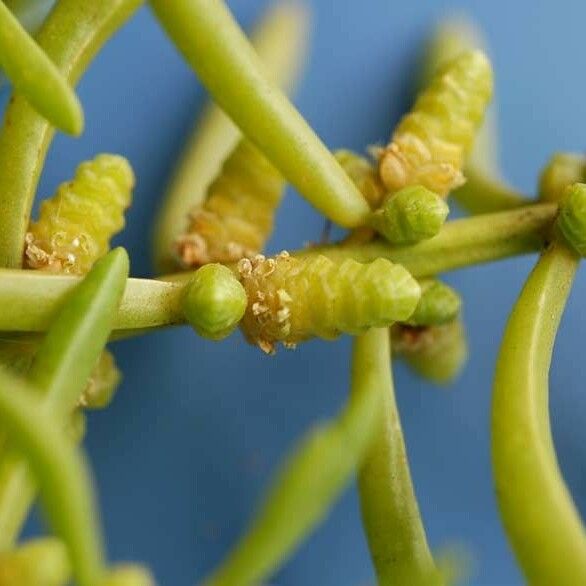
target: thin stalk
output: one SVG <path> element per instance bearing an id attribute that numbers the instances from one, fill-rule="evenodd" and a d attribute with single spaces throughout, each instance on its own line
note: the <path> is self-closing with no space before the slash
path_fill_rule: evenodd
<path id="1" fill-rule="evenodd" d="M 361 194 L 330 152 L 286 97 L 267 76 L 260 61 L 243 33 L 221 0 L 151 0 L 151 6 L 169 35 L 217 102 L 247 136 L 312 205 L 333 221 L 345 227 L 355 227 L 364 224 L 369 214 L 369 207 Z"/>
<path id="2" fill-rule="evenodd" d="M 70 439 L 61 431 L 59 423 L 39 405 L 35 390 L 20 380 L 11 376 L 4 370 L 0 370 L 0 420 L 10 440 L 28 461 L 41 488 L 41 496 L 45 511 L 56 533 L 67 545 L 75 576 L 80 586 L 96 586 L 105 574 L 103 546 L 101 532 L 97 523 L 96 507 L 90 474 L 83 456 L 71 443 Z"/>
<path id="3" fill-rule="evenodd" d="M 388 365 L 381 374 L 379 393 L 382 397 L 381 414 L 383 421 L 371 443 L 359 472 L 358 485 L 363 523 L 379 586 L 407 585 L 420 586 L 442 583 L 428 545 L 411 479 L 406 451 L 395 397 L 391 370 Z M 386 332 L 387 345 L 390 335 Z"/>
<path id="4" fill-rule="evenodd" d="M 78 135 L 83 131 L 83 111 L 75 93 L 51 60 L 30 36 L 17 19 L 3 2 L 0 2 L 0 65 L 7 76 L 12 82 L 15 91 L 23 95 L 36 111 L 58 127 L 71 134 Z"/>
<path id="5" fill-rule="evenodd" d="M 3 125 L 0 131 L 0 267 L 21 267 L 25 236 L 28 227 L 31 209 L 40 174 L 55 130 L 48 121 L 34 110 L 23 95 L 15 94 L 5 112 Z M 95 55 L 108 39 L 141 4 L 141 0 L 59 0 L 44 23 L 36 38 L 39 45 L 51 59 L 63 76 L 71 85 L 75 85 Z"/>
<path id="6" fill-rule="evenodd" d="M 472 265 L 479 264 L 537 251 L 542 247 L 548 230 L 557 214 L 556 205 L 530 205 L 519 209 L 452 221 L 445 224 L 437 236 L 413 245 L 394 246 L 380 240 L 364 244 L 318 246 L 304 250 L 300 254 L 323 254 L 334 260 L 350 257 L 360 262 L 369 262 L 381 257 L 403 265 L 414 277 L 426 277 Z"/>
<path id="7" fill-rule="evenodd" d="M 165 196 L 153 230 L 155 265 L 159 271 L 169 271 L 175 267 L 172 251 L 175 239 L 187 229 L 189 211 L 203 200 L 210 184 L 220 171 L 221 165 L 239 141 L 241 133 L 227 115 L 216 104 L 211 103 L 206 106 L 185 148 Z M 284 1 L 270 9 L 252 33 L 251 42 L 266 70 L 268 76 L 288 93 L 294 89 L 305 59 L 307 44 L 308 13 L 302 5 Z"/>
<path id="8" fill-rule="evenodd" d="M 128 258 L 124 249 L 116 249 L 99 261 L 69 296 L 53 321 L 36 354 L 28 375 L 29 383 L 42 395 L 40 407 L 62 422 L 62 426 L 67 421 L 81 394 L 109 337 L 128 273 Z M 0 461 L 0 550 L 11 547 L 18 535 L 34 500 L 35 488 L 27 460 L 7 449 Z"/>
<path id="9" fill-rule="evenodd" d="M 555 243 L 544 252 L 528 279 L 513 310 L 506 328 L 497 363 L 492 410 L 492 455 L 497 497 L 502 519 L 513 549 L 529 583 L 536 585 L 570 585 L 586 583 L 586 532 L 558 467 L 550 429 L 548 376 L 555 337 L 579 262 L 579 258 L 562 244 Z"/>
<path id="10" fill-rule="evenodd" d="M 282 468 L 250 528 L 221 566 L 203 583 L 207 586 L 245 586 L 259 583 L 270 576 L 324 518 L 343 489 L 347 486 L 360 463 L 380 424 L 382 395 L 389 367 L 389 338 L 387 329 L 374 329 L 356 339 L 353 352 L 351 393 L 350 400 L 337 419 L 319 425 L 305 436 Z"/>
<path id="11" fill-rule="evenodd" d="M 295 255 L 323 254 L 336 261 L 352 258 L 360 262 L 370 262 L 382 257 L 403 265 L 414 277 L 421 278 L 473 265 L 538 251 L 543 247 L 549 229 L 559 210 L 555 204 L 538 204 L 510 211 L 457 220 L 446 223 L 438 235 L 432 239 L 408 246 L 393 246 L 381 240 L 364 244 L 320 246 L 296 251 Z M 44 274 L 38 271 L 20 271 L 0 268 L 0 307 L 9 307 L 11 311 L 0 311 L 0 332 L 39 332 L 46 331 L 53 317 L 67 295 L 79 281 L 79 277 Z M 129 279 L 114 325 L 114 337 L 121 337 L 127 332 L 134 330 L 138 333 L 185 323 L 181 302 L 185 285 L 192 277 L 192 272 L 164 276 L 161 280 Z"/>

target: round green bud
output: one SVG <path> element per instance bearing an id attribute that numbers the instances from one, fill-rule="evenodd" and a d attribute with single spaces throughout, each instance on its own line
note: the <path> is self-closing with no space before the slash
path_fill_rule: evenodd
<path id="1" fill-rule="evenodd" d="M 439 232 L 449 212 L 448 206 L 442 198 L 424 187 L 416 185 L 403 188 L 384 202 L 381 208 L 371 215 L 371 226 L 391 243 L 398 244 L 413 243 L 431 238 Z"/>
<path id="2" fill-rule="evenodd" d="M 71 580 L 71 568 L 67 549 L 61 541 L 55 538 L 43 538 L 28 542 L 14 550 L 0 553 L 0 586 L 65 586 Z"/>
<path id="3" fill-rule="evenodd" d="M 586 181 L 586 156 L 574 153 L 556 153 L 551 158 L 541 174 L 539 184 L 539 200 L 557 203 L 561 201 L 564 196 L 567 187 L 575 183 Z"/>
<path id="4" fill-rule="evenodd" d="M 568 244 L 581 256 L 586 256 L 586 184 L 581 183 L 577 183 L 567 187 L 564 194 L 560 207 L 559 215 L 556 221 L 556 227 Z"/>
<path id="5" fill-rule="evenodd" d="M 453 321 L 459 314 L 461 306 L 461 300 L 459 294 L 453 289 L 440 281 L 432 279 L 420 280 L 421 293 L 421 297 L 415 310 L 407 322 L 409 325 L 422 326 L 440 325 Z"/>
<path id="6" fill-rule="evenodd" d="M 107 577 L 102 581 L 101 581 L 99 586 L 155 586 L 155 581 L 149 570 L 137 565 L 121 565 L 110 571 Z"/>
<path id="7" fill-rule="evenodd" d="M 205 265 L 197 270 L 193 278 L 187 286 L 183 300 L 183 310 L 186 318 L 198 334 L 209 339 L 218 340 L 228 336 L 236 327 L 244 315 L 248 302 L 247 296 L 244 288 L 236 276 L 225 266 L 216 263 Z"/>

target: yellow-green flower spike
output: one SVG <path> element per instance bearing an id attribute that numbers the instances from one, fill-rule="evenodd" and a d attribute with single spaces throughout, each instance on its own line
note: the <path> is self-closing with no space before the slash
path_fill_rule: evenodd
<path id="1" fill-rule="evenodd" d="M 129 205 L 134 182 L 134 174 L 127 160 L 117 155 L 103 154 L 90 161 L 80 164 L 73 180 L 60 186 L 56 195 L 42 202 L 39 220 L 31 224 L 26 239 L 25 259 L 28 267 L 60 273 L 85 274 L 97 259 L 109 251 L 110 239 L 125 226 L 124 211 Z"/>
<path id="2" fill-rule="evenodd" d="M 339 149 L 334 154 L 338 162 L 349 176 L 362 194 L 372 209 L 377 209 L 380 205 L 386 193 L 386 190 L 381 180 L 377 169 L 368 159 L 357 154 L 352 151 L 344 149 Z"/>
<path id="3" fill-rule="evenodd" d="M 243 257 L 251 257 L 260 252 L 273 229 L 274 216 L 283 194 L 285 182 L 281 175 L 249 141 L 242 139 L 225 162 L 218 177 L 209 187 L 206 200 L 191 212 L 191 222 L 186 234 L 180 237 L 176 244 L 178 257 L 183 267 L 195 267 L 212 262 L 229 262 L 236 261 Z"/>
<path id="4" fill-rule="evenodd" d="M 492 93 L 492 69 L 489 61 L 482 51 L 466 51 L 440 69 L 428 88 L 421 92 L 413 108 L 401 121 L 395 131 L 391 142 L 380 154 L 379 172 L 388 191 L 395 192 L 406 186 L 420 184 L 443 196 L 464 183 L 462 171 L 466 154 L 470 151 L 475 136 L 481 124 Z"/>
<path id="5" fill-rule="evenodd" d="M 378 259 L 368 264 L 362 264 L 350 259 L 337 263 L 321 255 L 296 258 L 285 252 L 269 259 L 261 255 L 252 260 L 242 259 L 238 267 L 248 298 L 248 306 L 241 325 L 246 338 L 267 353 L 274 353 L 278 341 L 289 347 L 315 336 L 326 339 L 333 339 L 341 333 L 360 334 L 372 327 L 385 327 L 393 322 L 409 319 L 420 298 L 420 286 L 406 269 L 385 259 Z"/>
<path id="6" fill-rule="evenodd" d="M 542 201 L 559 202 L 563 198 L 567 186 L 575 183 L 586 182 L 586 156 L 574 153 L 556 153 L 551 158 L 541 174 L 539 184 L 539 197 Z"/>
<path id="7" fill-rule="evenodd" d="M 186 318 L 198 334 L 204 337 L 217 340 L 227 337 L 235 329 L 245 313 L 248 301 L 245 289 L 234 274 L 225 266 L 218 264 L 208 264 L 197 270 L 193 278 L 187 286 L 183 301 L 183 309 Z"/>
<path id="8" fill-rule="evenodd" d="M 447 384 L 458 376 L 466 361 L 468 354 L 466 335 L 461 320 L 457 319 L 444 325 L 425 327 L 412 327 L 396 324 L 391 330 L 393 347 L 398 355 L 403 358 L 410 367 L 421 376 L 437 384 Z"/>
<path id="9" fill-rule="evenodd" d="M 445 201 L 439 196 L 422 186 L 418 185 L 405 187 L 394 195 L 388 198 L 378 210 L 372 214 L 370 221 L 371 226 L 387 240 L 392 243 L 399 244 L 413 243 L 431 238 L 439 232 L 449 213 L 449 209 Z"/>
<path id="10" fill-rule="evenodd" d="M 71 567 L 66 547 L 61 541 L 55 538 L 42 538 L 26 543 L 14 550 L 0 553 L 0 586 L 66 586 L 71 581 Z"/>
<path id="11" fill-rule="evenodd" d="M 146 569 L 137 565 L 120 565 L 109 572 L 109 574 L 104 580 L 100 582 L 99 586 L 155 586 L 155 581 L 151 573 Z"/>
<path id="12" fill-rule="evenodd" d="M 572 249 L 582 257 L 586 256 L 586 184 L 581 183 L 577 183 L 566 188 L 560 207 L 560 212 L 556 222 L 556 226 L 566 242 L 570 245 Z"/>
<path id="13" fill-rule="evenodd" d="M 122 379 L 122 375 L 116 364 L 114 356 L 108 350 L 104 350 L 101 354 L 89 380 L 79 400 L 79 406 L 88 409 L 102 409 L 106 407 L 110 404 L 117 389 Z"/>
<path id="14" fill-rule="evenodd" d="M 421 298 L 414 312 L 406 323 L 412 326 L 425 326 L 440 325 L 448 323 L 456 319 L 460 312 L 461 306 L 461 299 L 457 292 L 446 284 L 434 279 L 428 279 L 420 281 L 421 293 Z"/>

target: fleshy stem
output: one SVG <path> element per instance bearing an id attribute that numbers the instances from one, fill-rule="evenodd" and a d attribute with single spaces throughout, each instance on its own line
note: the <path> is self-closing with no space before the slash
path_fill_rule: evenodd
<path id="1" fill-rule="evenodd" d="M 378 392 L 382 395 L 381 415 L 383 419 L 368 450 L 358 476 L 358 484 L 363 522 L 371 554 L 380 586 L 406 585 L 421 586 L 441 583 L 441 579 L 428 546 L 426 537 L 411 479 L 399 416 L 395 399 L 392 375 L 389 365 L 390 359 L 389 336 L 386 331 L 385 340 L 379 340 L 379 344 L 386 344 L 386 352 L 389 358 L 380 372 Z"/>
<path id="2" fill-rule="evenodd" d="M 36 354 L 27 379 L 41 395 L 41 408 L 59 421 L 63 428 L 77 401 L 109 337 L 128 274 L 128 257 L 124 249 L 116 249 L 99 261 L 69 296 L 53 321 Z M 26 460 L 17 454 L 5 453 L 0 461 L 0 549 L 5 549 L 13 545 L 34 499 L 35 489 Z"/>
<path id="3" fill-rule="evenodd" d="M 188 212 L 196 205 L 203 201 L 208 187 L 218 174 L 222 164 L 239 140 L 241 133 L 227 115 L 216 104 L 210 103 L 202 114 L 179 162 L 156 220 L 153 234 L 154 242 L 153 251 L 156 268 L 160 271 L 169 271 L 175 267 L 172 251 L 176 237 L 187 229 Z M 253 32 L 251 42 L 266 69 L 267 75 L 289 94 L 296 84 L 306 53 L 307 43 L 308 14 L 303 6 L 289 1 L 283 1 L 270 9 Z"/>
<path id="4" fill-rule="evenodd" d="M 550 428 L 548 400 L 548 377 L 554 340 L 578 265 L 578 257 L 563 244 L 555 242 L 544 252 L 527 281 L 509 319 L 497 362 L 492 410 L 492 454 L 497 496 L 502 519 L 514 551 L 529 583 L 537 585 L 569 585 L 586 583 L 586 533 L 558 466 Z"/>
<path id="5" fill-rule="evenodd" d="M 389 370 L 389 341 L 388 328 L 371 330 L 354 341 L 351 392 L 349 402 L 337 418 L 317 426 L 304 437 L 279 473 L 257 517 L 249 530 L 218 570 L 204 582 L 205 586 L 244 586 L 260 583 L 273 573 L 325 516 L 360 464 L 381 422 L 381 411 Z"/>
<path id="6" fill-rule="evenodd" d="M 5 112 L 4 121 L 0 134 L 0 267 L 12 267 L 17 268 L 21 266 L 25 236 L 29 223 L 31 209 L 41 170 L 55 130 L 48 121 L 34 110 L 22 95 L 13 96 Z M 95 55 L 108 39 L 141 4 L 141 0 L 59 0 L 43 25 L 36 38 L 39 45 L 51 59 L 64 77 L 74 86 Z"/>
<path id="7" fill-rule="evenodd" d="M 330 152 L 282 92 L 267 77 L 260 61 L 246 38 L 221 0 L 150 0 L 154 11 L 169 35 L 217 102 L 230 116 L 243 132 L 300 192 L 307 200 L 327 217 L 344 227 L 355 227 L 364 224 L 369 214 L 369 207 L 361 194 Z"/>
<path id="8" fill-rule="evenodd" d="M 537 204 L 518 209 L 448 222 L 436 237 L 413 245 L 393 246 L 381 240 L 364 244 L 322 246 L 296 251 L 297 255 L 323 254 L 335 260 L 353 258 L 360 262 L 369 262 L 381 257 L 402 265 L 414 276 L 420 278 L 472 265 L 538 251 L 542 248 L 548 231 L 557 214 L 557 204 Z M 0 305 L 11 308 L 11 312 L 0 312 L 0 332 L 37 332 L 46 330 L 65 296 L 79 281 L 78 277 L 49 275 L 36 271 L 0 270 Z M 125 330 L 146 330 L 185 323 L 181 302 L 184 286 L 192 277 L 191 272 L 167 276 L 162 280 L 129 279 L 114 327 L 118 334 Z"/>
<path id="9" fill-rule="evenodd" d="M 82 454 L 75 449 L 54 418 L 39 406 L 35 391 L 19 379 L 13 377 L 4 370 L 0 370 L 0 421 L 15 446 L 27 459 L 41 488 L 41 496 L 45 511 L 55 531 L 67 544 L 77 582 L 81 586 L 96 586 L 105 574 L 102 538 L 99 528 L 96 524 L 96 509 L 90 474 Z"/>

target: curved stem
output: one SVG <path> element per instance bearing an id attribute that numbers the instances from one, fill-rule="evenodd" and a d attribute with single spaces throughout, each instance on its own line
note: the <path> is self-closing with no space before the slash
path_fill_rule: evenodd
<path id="1" fill-rule="evenodd" d="M 240 128 L 243 132 L 300 192 L 306 199 L 326 216 L 342 226 L 353 227 L 364 224 L 370 212 L 368 205 L 354 184 L 310 127 L 281 91 L 268 79 L 258 58 L 246 38 L 221 0 L 150 0 L 153 9 L 170 36 L 218 103 Z"/>
<path id="2" fill-rule="evenodd" d="M 280 471 L 257 517 L 248 532 L 216 572 L 204 582 L 208 586 L 242 586 L 259 583 L 275 571 L 279 566 L 324 518 L 339 495 L 349 482 L 356 468 L 360 463 L 379 425 L 383 391 L 388 377 L 389 363 L 389 338 L 387 329 L 373 329 L 355 340 L 352 367 L 352 389 L 349 402 L 337 419 L 321 424 L 306 435 Z"/>
<path id="3" fill-rule="evenodd" d="M 42 394 L 41 408 L 63 422 L 71 414 L 110 334 L 128 272 L 128 258 L 124 249 L 116 249 L 98 262 L 72 293 L 53 321 L 34 358 L 28 377 L 29 382 Z M 13 545 L 34 499 L 35 489 L 26 459 L 9 451 L 0 460 L 0 550 Z"/>
<path id="4" fill-rule="evenodd" d="M 205 109 L 199 120 L 178 164 L 164 199 L 153 230 L 155 263 L 159 271 L 170 271 L 177 266 L 171 254 L 175 239 L 187 229 L 188 215 L 191 209 L 203 201 L 207 188 L 219 172 L 222 164 L 239 140 L 241 133 L 227 115 L 212 102 Z M 284 1 L 270 9 L 253 32 L 251 41 L 270 78 L 287 91 L 291 91 L 296 84 L 306 52 L 308 15 L 303 6 Z"/>
<path id="5" fill-rule="evenodd" d="M 548 399 L 548 378 L 554 340 L 578 264 L 578 258 L 562 244 L 554 243 L 541 257 L 526 283 L 507 324 L 497 364 L 492 411 L 492 454 L 497 496 L 502 519 L 514 551 L 529 582 L 536 585 L 569 585 L 586 583 L 586 533 L 558 467 L 550 429 Z"/>
<path id="6" fill-rule="evenodd" d="M 45 512 L 56 532 L 68 546 L 75 576 L 80 586 L 96 586 L 105 573 L 102 537 L 96 522 L 96 509 L 90 477 L 84 458 L 72 445 L 70 441 L 60 429 L 60 425 L 39 406 L 34 390 L 0 369 L 0 420 L 10 440 L 27 459 L 41 488 L 41 495 Z"/>
<path id="7" fill-rule="evenodd" d="M 358 484 L 363 522 L 371 554 L 380 586 L 392 586 L 396 584 L 429 585 L 439 578 L 427 541 L 411 479 L 398 410 L 396 405 L 391 370 L 387 367 L 382 378 L 379 391 L 382 396 L 381 415 L 383 419 L 367 452 L 358 477 Z"/>
<path id="8" fill-rule="evenodd" d="M 13 96 L 4 116 L 4 123 L 0 132 L 0 267 L 21 267 L 25 234 L 28 227 L 32 204 L 43 164 L 55 129 L 29 105 L 24 96 L 18 94 Z M 40 30 L 36 38 L 39 45 L 52 60 L 65 79 L 74 86 L 97 52 L 117 28 L 121 26 L 140 4 L 140 0 L 59 0 Z"/>

